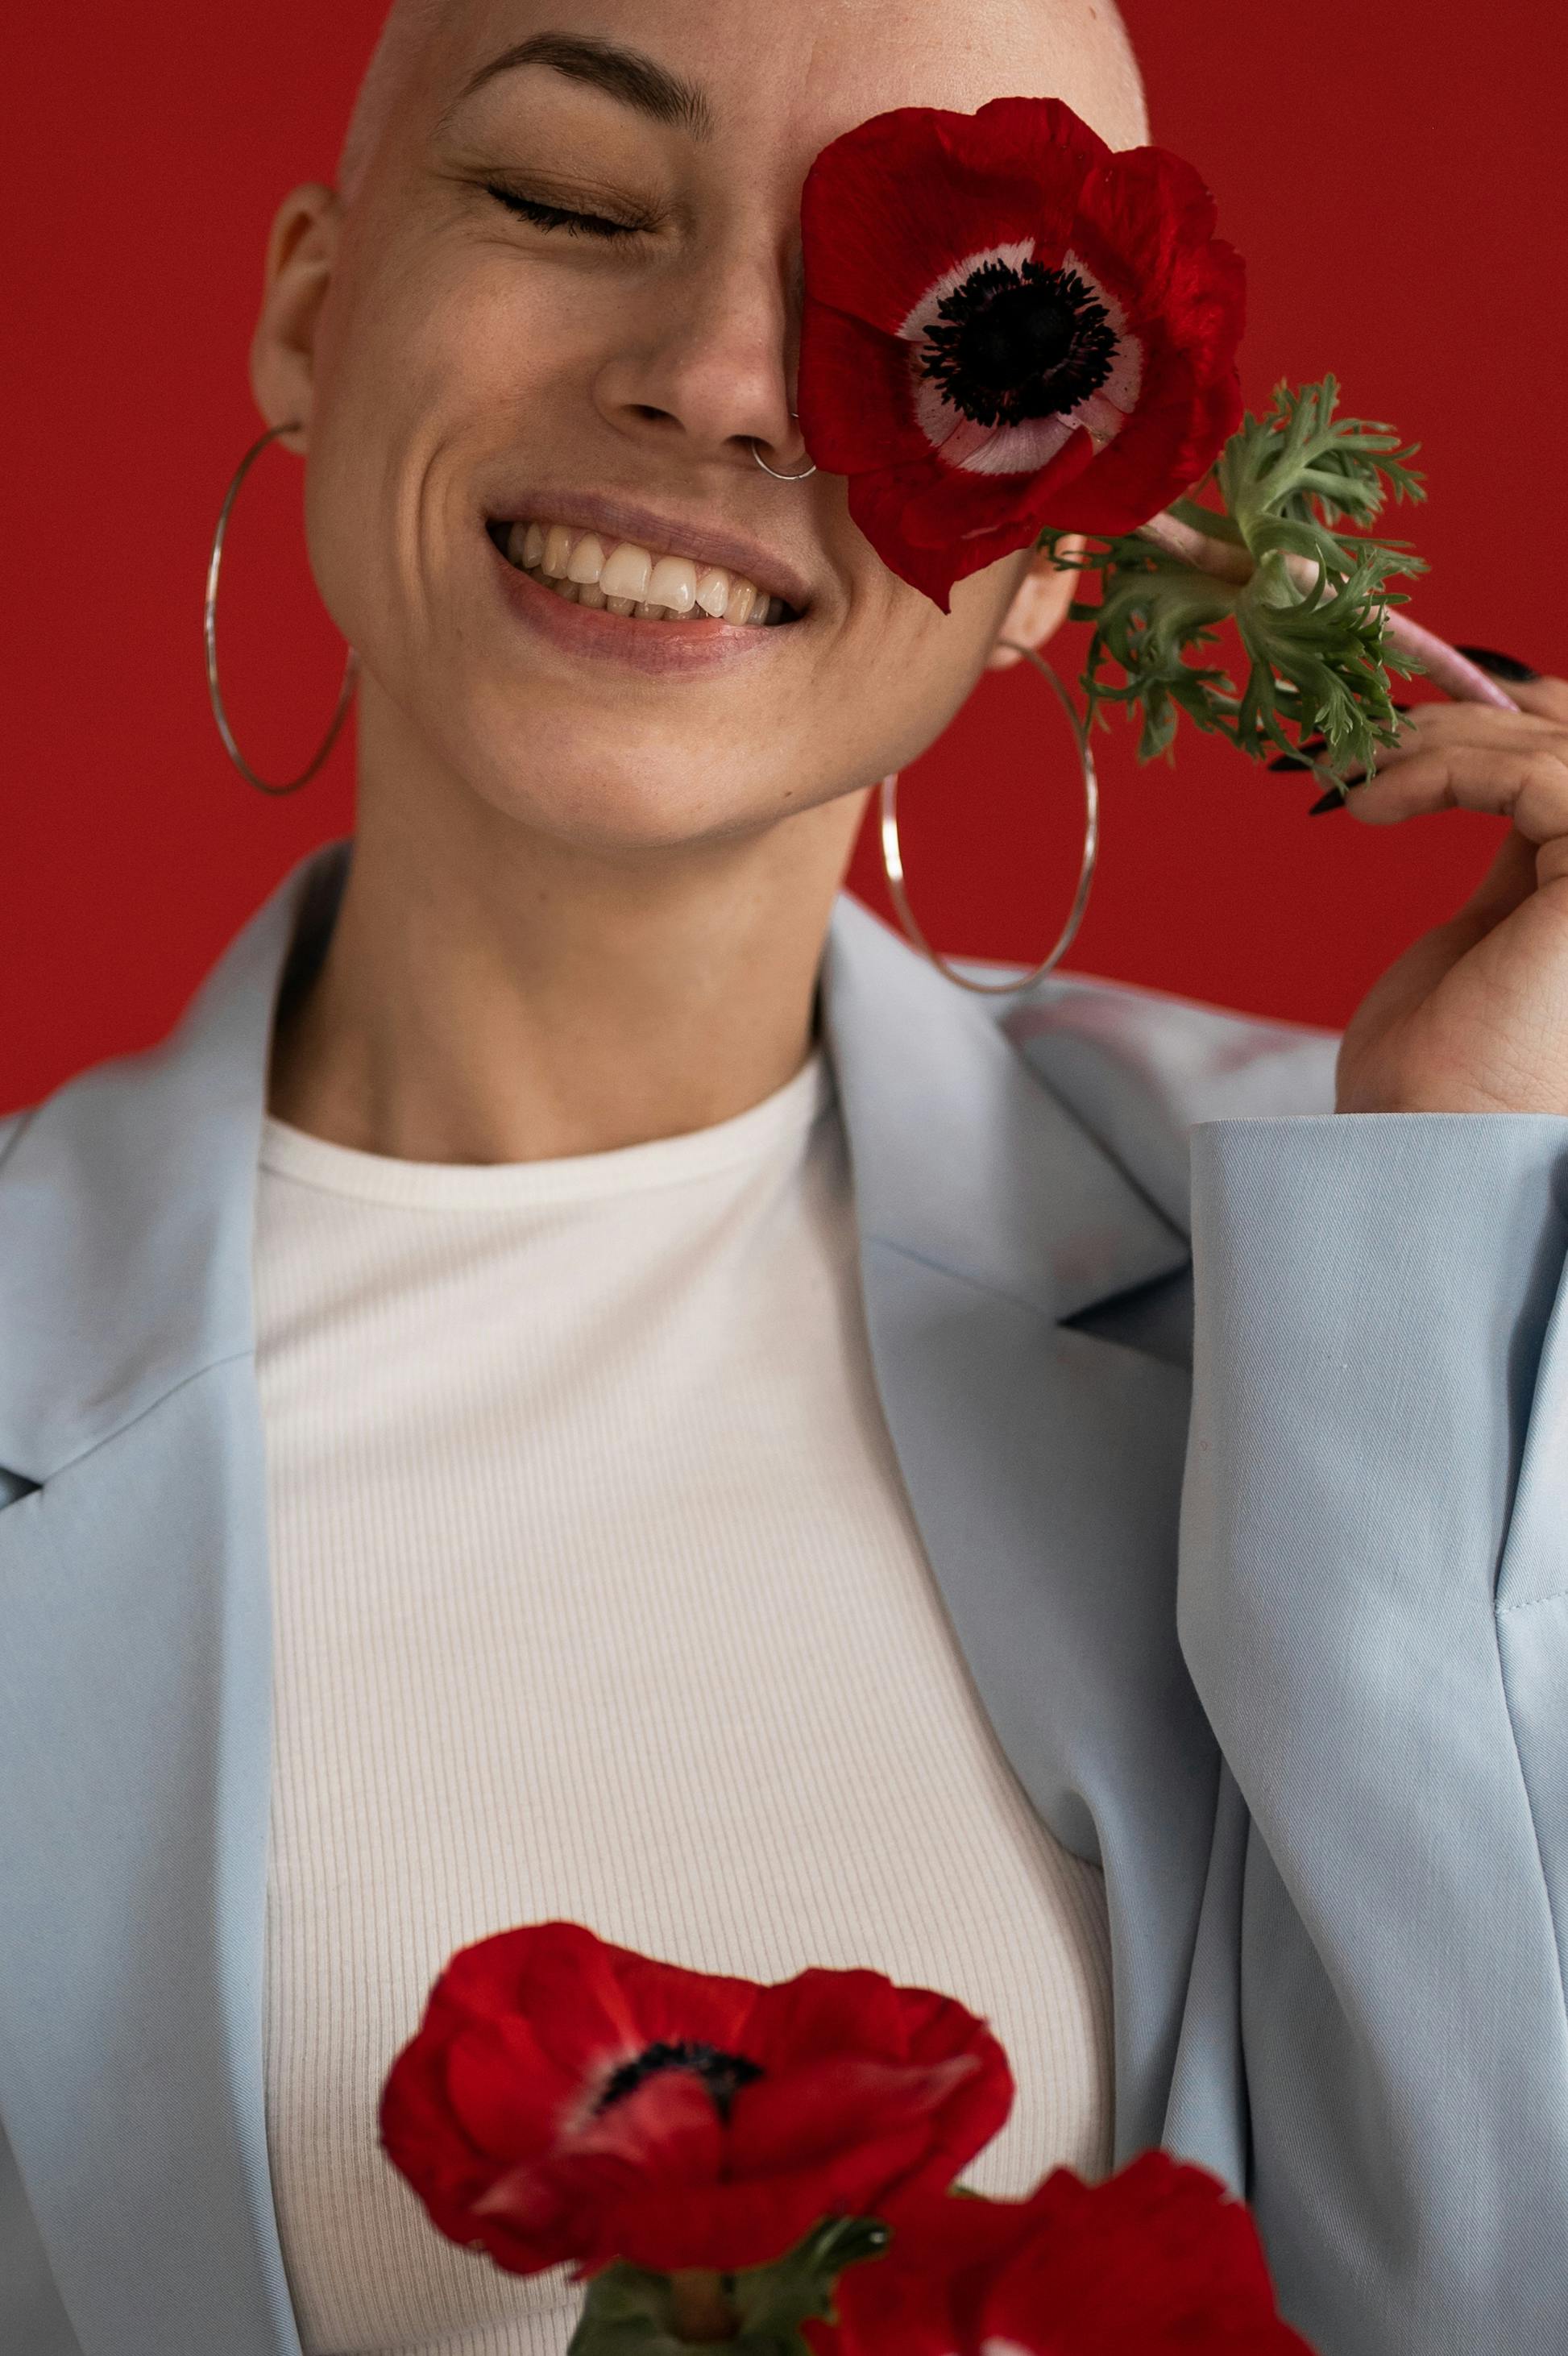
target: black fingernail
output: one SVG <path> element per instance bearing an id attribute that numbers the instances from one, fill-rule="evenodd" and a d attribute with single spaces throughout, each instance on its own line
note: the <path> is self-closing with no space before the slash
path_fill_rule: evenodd
<path id="1" fill-rule="evenodd" d="M 1330 790 L 1310 808 L 1308 815 L 1319 815 L 1347 806 L 1345 798 L 1337 788 Z"/>
<path id="2" fill-rule="evenodd" d="M 1316 758 L 1327 752 L 1326 741 L 1320 734 L 1302 742 L 1297 754 L 1279 756 L 1267 765 L 1271 771 L 1277 773 L 1311 769 Z"/>
<path id="3" fill-rule="evenodd" d="M 1537 682 L 1542 675 L 1536 669 L 1519 659 L 1494 649 L 1474 646 L 1457 646 L 1455 650 L 1484 670 L 1496 677 L 1517 683 Z"/>

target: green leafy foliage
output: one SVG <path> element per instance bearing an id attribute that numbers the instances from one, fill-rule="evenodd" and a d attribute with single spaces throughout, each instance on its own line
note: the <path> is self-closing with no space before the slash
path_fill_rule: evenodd
<path id="1" fill-rule="evenodd" d="M 811 2356 L 801 2326 L 810 2319 L 836 2320 L 832 2294 L 844 2267 L 881 2255 L 891 2239 L 889 2229 L 876 2219 L 826 2219 L 793 2250 L 770 2265 L 723 2276 L 722 2286 L 735 2320 L 734 2335 L 723 2343 L 726 2356 Z M 594 2276 L 567 2356 L 691 2356 L 690 2344 L 677 2334 L 672 2283 L 668 2276 L 617 2262 Z"/>
<path id="2" fill-rule="evenodd" d="M 1294 391 L 1282 383 L 1262 418 L 1248 413 L 1196 497 L 1176 503 L 1172 544 L 1140 533 L 1092 543 L 1080 556 L 1062 551 L 1059 532 L 1041 539 L 1064 565 L 1100 576 L 1100 603 L 1075 602 L 1071 617 L 1094 624 L 1082 684 L 1092 727 L 1118 704 L 1141 719 L 1140 758 L 1169 752 L 1184 712 L 1201 730 L 1224 735 L 1254 759 L 1291 752 L 1321 733 L 1326 776 L 1374 764 L 1377 748 L 1395 743 L 1398 728 L 1389 675 L 1412 676 L 1419 663 L 1388 638 L 1388 609 L 1408 601 L 1389 584 L 1426 569 L 1406 546 L 1372 531 L 1386 499 L 1420 500 L 1426 495 L 1407 448 L 1390 426 L 1337 416 L 1338 383 L 1333 377 Z"/>

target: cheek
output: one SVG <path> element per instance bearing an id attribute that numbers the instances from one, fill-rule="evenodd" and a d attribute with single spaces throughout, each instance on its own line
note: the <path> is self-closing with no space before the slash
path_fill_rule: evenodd
<path id="1" fill-rule="evenodd" d="M 439 621 L 430 604 L 454 561 L 467 562 L 481 522 L 477 485 L 499 455 L 547 448 L 551 427 L 581 400 L 584 321 L 559 302 L 560 283 L 544 273 L 526 273 L 487 247 L 467 252 L 459 268 L 447 247 L 367 256 L 341 278 L 322 325 L 306 498 L 311 561 L 328 608 L 350 642 L 403 665 L 418 660 L 422 642 Z"/>
<path id="2" fill-rule="evenodd" d="M 901 583 L 890 596 L 869 601 L 862 621 L 846 634 L 823 678 L 820 716 L 832 715 L 822 734 L 866 776 L 906 768 L 940 737 L 961 709 L 981 675 L 993 637 L 993 599 L 972 601 L 969 612 L 956 590 L 948 617 Z"/>
<path id="3" fill-rule="evenodd" d="M 389 250 L 352 278 L 335 322 L 332 394 L 355 414 L 355 432 L 381 450 L 394 435 L 459 440 L 475 461 L 506 450 L 581 441 L 596 376 L 626 328 L 623 306 L 611 283 L 522 257 L 501 240 L 483 236 L 435 236 Z"/>

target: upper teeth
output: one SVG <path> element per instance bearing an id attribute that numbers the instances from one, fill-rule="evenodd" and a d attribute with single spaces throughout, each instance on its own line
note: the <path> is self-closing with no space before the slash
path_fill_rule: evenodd
<path id="1" fill-rule="evenodd" d="M 542 576 L 558 593 L 581 604 L 650 619 L 675 619 L 697 610 L 733 624 L 764 624 L 782 617 L 783 603 L 738 574 L 676 554 L 655 554 L 631 542 L 607 542 L 595 533 L 562 524 L 519 522 L 510 526 L 506 552 L 513 565 Z"/>

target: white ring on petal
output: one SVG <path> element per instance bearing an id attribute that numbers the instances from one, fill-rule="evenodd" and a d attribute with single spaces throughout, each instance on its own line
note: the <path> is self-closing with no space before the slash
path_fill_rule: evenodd
<path id="1" fill-rule="evenodd" d="M 1132 333 L 1124 306 L 1100 281 L 1080 257 L 1069 250 L 1064 256 L 1061 267 L 1079 275 L 1105 310 L 1110 324 L 1119 342 L 1111 375 L 1091 399 L 1105 400 L 1128 417 L 1135 410 L 1143 390 L 1144 353 L 1141 340 Z"/>
<path id="2" fill-rule="evenodd" d="M 1035 240 L 1025 241 L 977 251 L 939 277 L 920 298 L 897 331 L 901 340 L 921 340 L 928 327 L 937 323 L 940 303 L 965 283 L 978 270 L 995 261 L 1016 272 L 1036 253 Z"/>
<path id="3" fill-rule="evenodd" d="M 984 457 L 1002 428 L 977 423 L 945 399 L 932 380 L 921 377 L 915 383 L 916 419 L 945 465 L 956 470 L 985 471 Z"/>
<path id="4" fill-rule="evenodd" d="M 1073 413 L 1075 423 L 1089 431 L 1098 451 L 1106 447 L 1115 439 L 1128 421 L 1127 414 L 1105 399 L 1103 390 L 1089 397 Z"/>
<path id="5" fill-rule="evenodd" d="M 1015 427 L 997 427 L 987 448 L 961 465 L 961 470 L 986 477 L 1037 473 L 1051 462 L 1069 443 L 1077 430 L 1076 418 L 1055 416 Z"/>
<path id="6" fill-rule="evenodd" d="M 1097 454 L 1115 440 L 1135 409 L 1144 385 L 1144 350 L 1140 338 L 1131 332 L 1124 307 L 1076 253 L 1069 251 L 1059 267 L 1075 273 L 1102 306 L 1118 342 L 1110 378 L 1071 411 L 993 427 L 978 424 L 949 400 L 940 383 L 926 374 L 920 352 L 911 352 L 911 386 L 917 422 L 932 449 L 951 469 L 987 477 L 1037 474 L 1056 457 L 1079 428 L 1090 434 Z M 1032 245 L 993 248 L 944 274 L 909 316 L 899 334 L 908 336 L 917 321 L 934 322 L 937 305 L 975 269 L 994 259 L 1015 268 L 1033 255 Z"/>

